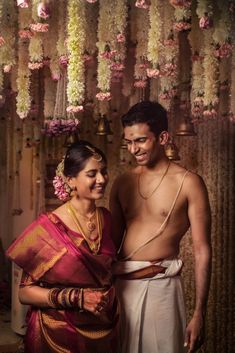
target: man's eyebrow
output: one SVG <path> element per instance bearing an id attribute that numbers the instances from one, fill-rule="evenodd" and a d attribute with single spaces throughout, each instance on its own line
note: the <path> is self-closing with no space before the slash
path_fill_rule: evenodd
<path id="1" fill-rule="evenodd" d="M 127 141 L 135 141 L 133 142 L 140 140 L 141 139 L 145 139 L 148 137 L 146 136 L 141 136 L 132 140 L 128 139 L 124 137 L 124 140 Z"/>

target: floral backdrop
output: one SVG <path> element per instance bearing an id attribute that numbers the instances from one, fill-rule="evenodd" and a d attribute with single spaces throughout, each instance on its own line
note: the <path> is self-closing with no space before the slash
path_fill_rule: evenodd
<path id="1" fill-rule="evenodd" d="M 78 136 L 89 140 L 104 150 L 108 157 L 110 174 L 110 184 L 103 203 L 107 206 L 110 187 L 115 176 L 133 164 L 123 141 L 119 117 L 133 104 L 144 99 L 158 100 L 168 111 L 171 139 L 166 151 L 170 159 L 179 159 L 182 165 L 202 175 L 208 187 L 212 211 L 213 271 L 207 318 L 207 341 L 202 351 L 209 353 L 232 353 L 235 345 L 235 307 L 234 303 L 235 225 L 235 162 L 235 50 L 234 46 L 235 24 L 235 1 L 223 0 L 111 0 L 43 0 L 0 0 L 0 178 L 0 223 L 1 241 L 5 249 L 12 239 L 14 223 L 25 214 L 24 199 L 25 193 L 29 194 L 28 208 L 32 210 L 35 216 L 42 211 L 56 206 L 58 202 L 53 198 L 51 180 L 53 168 L 63 155 L 66 146 Z M 193 308 L 193 257 L 190 233 L 183 239 L 182 256 L 185 262 L 184 273 L 186 299 L 189 315 Z M 27 190 L 22 190 L 24 175 L 22 164 L 29 169 L 30 178 L 27 182 Z"/>

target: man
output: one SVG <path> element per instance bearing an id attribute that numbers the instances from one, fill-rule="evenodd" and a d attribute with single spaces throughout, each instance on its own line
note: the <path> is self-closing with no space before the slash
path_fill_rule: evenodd
<path id="1" fill-rule="evenodd" d="M 168 127 L 166 111 L 159 103 L 146 101 L 138 103 L 131 108 L 122 118 L 124 137 L 129 151 L 134 157 L 138 166 L 132 170 L 125 173 L 117 178 L 112 188 L 110 202 L 110 207 L 113 217 L 114 239 L 119 250 L 119 258 L 115 270 L 117 277 L 117 292 L 119 296 L 121 305 L 121 353 L 171 353 L 194 352 L 201 346 L 203 339 L 204 320 L 211 273 L 210 212 L 207 190 L 201 177 L 168 160 L 164 148 L 169 136 L 167 131 Z M 190 226 L 195 258 L 195 274 L 196 292 L 195 309 L 191 320 L 186 327 L 183 293 L 180 274 L 183 262 L 178 258 L 180 247 L 180 241 Z"/>

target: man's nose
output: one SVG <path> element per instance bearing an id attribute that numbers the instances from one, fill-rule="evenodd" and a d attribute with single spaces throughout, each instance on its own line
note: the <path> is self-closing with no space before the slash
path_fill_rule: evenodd
<path id="1" fill-rule="evenodd" d="M 135 154 L 138 148 L 135 142 L 136 141 L 132 141 L 132 143 L 127 147 L 129 147 L 129 151 L 131 154 Z"/>

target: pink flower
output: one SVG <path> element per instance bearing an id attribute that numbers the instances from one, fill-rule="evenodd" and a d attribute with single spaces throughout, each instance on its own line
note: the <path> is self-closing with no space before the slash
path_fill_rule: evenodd
<path id="1" fill-rule="evenodd" d="M 170 47 L 176 47 L 177 43 L 174 39 L 169 39 L 171 38 L 164 40 L 164 45 Z"/>
<path id="2" fill-rule="evenodd" d="M 83 55 L 84 62 L 88 63 L 89 62 L 93 61 L 93 56 L 86 53 Z"/>
<path id="3" fill-rule="evenodd" d="M 40 2 L 38 5 L 37 11 L 38 17 L 45 19 L 49 18 L 50 14 L 50 10 L 48 6 L 43 2 Z"/>
<path id="4" fill-rule="evenodd" d="M 100 101 L 109 100 L 107 101 L 111 100 L 111 93 L 109 92 L 100 92 L 96 94 L 96 98 Z"/>
<path id="5" fill-rule="evenodd" d="M 93 3 L 97 2 L 97 0 L 85 0 L 89 3 Z"/>
<path id="6" fill-rule="evenodd" d="M 159 94 L 159 98 L 163 100 L 169 100 L 170 98 L 170 97 L 167 91 L 164 91 Z"/>
<path id="7" fill-rule="evenodd" d="M 29 62 L 28 64 L 28 68 L 32 70 L 37 70 L 43 67 L 43 62 Z"/>
<path id="8" fill-rule="evenodd" d="M 163 75 L 168 77 L 173 76 L 175 76 L 177 74 L 176 69 L 177 69 L 177 65 L 173 63 L 166 63 L 163 68 L 162 73 Z"/>
<path id="9" fill-rule="evenodd" d="M 147 76 L 150 78 L 158 78 L 160 74 L 160 70 L 158 69 L 152 69 L 148 68 L 147 71 Z"/>
<path id="10" fill-rule="evenodd" d="M 191 24 L 188 22 L 184 21 L 181 21 L 174 23 L 174 29 L 179 32 L 181 31 L 185 31 L 191 29 Z"/>
<path id="11" fill-rule="evenodd" d="M 38 22 L 40 23 L 35 23 L 30 25 L 30 29 L 36 32 L 47 32 L 49 28 L 49 24 L 45 23 L 42 23 Z"/>
<path id="12" fill-rule="evenodd" d="M 147 84 L 147 81 L 143 79 L 142 80 L 140 79 L 141 80 L 136 80 L 134 83 L 134 87 L 137 88 L 146 88 Z"/>
<path id="13" fill-rule="evenodd" d="M 83 105 L 79 105 L 75 106 L 76 105 L 71 105 L 67 107 L 66 110 L 68 113 L 76 113 L 83 112 L 84 110 L 84 109 Z"/>
<path id="14" fill-rule="evenodd" d="M 146 69 L 150 66 L 149 65 L 148 63 L 142 63 L 138 64 L 138 67 L 141 69 Z"/>
<path id="15" fill-rule="evenodd" d="M 0 38 L 0 48 L 3 44 L 4 46 L 5 41 L 3 37 L 1 35 Z"/>
<path id="16" fill-rule="evenodd" d="M 17 0 L 17 6 L 21 7 L 22 8 L 28 8 L 29 4 L 28 5 L 28 0 Z"/>
<path id="17" fill-rule="evenodd" d="M 113 62 L 111 65 L 111 70 L 118 71 L 123 71 L 125 69 L 125 65 L 123 63 L 119 62 Z"/>
<path id="18" fill-rule="evenodd" d="M 204 101 L 202 97 L 203 96 L 198 96 L 194 99 L 194 103 L 198 105 L 203 105 Z"/>
<path id="19" fill-rule="evenodd" d="M 62 177 L 63 176 L 55 176 L 53 180 L 53 185 L 55 190 L 55 194 L 60 200 L 65 201 L 68 199 L 70 194 L 69 187 L 65 181 Z"/>
<path id="20" fill-rule="evenodd" d="M 117 35 L 117 41 L 120 42 L 125 42 L 126 40 L 126 38 L 124 34 L 120 33 Z"/>
<path id="21" fill-rule="evenodd" d="M 208 109 L 204 110 L 203 115 L 204 117 L 209 118 L 215 118 L 217 115 L 217 111 L 216 113 L 215 109 L 211 108 L 213 109 Z"/>
<path id="22" fill-rule="evenodd" d="M 107 50 L 105 51 L 100 53 L 99 55 L 101 58 L 110 59 L 111 59 L 116 55 L 117 51 L 115 50 Z"/>
<path id="23" fill-rule="evenodd" d="M 49 66 L 50 64 L 50 59 L 48 58 L 44 58 L 43 61 L 43 65 L 45 66 Z"/>
<path id="24" fill-rule="evenodd" d="M 60 72 L 52 72 L 52 77 L 51 75 L 52 80 L 56 81 L 60 81 L 59 80 L 61 76 Z"/>
<path id="25" fill-rule="evenodd" d="M 29 39 L 33 37 L 34 35 L 34 33 L 29 29 L 22 29 L 24 30 L 20 30 L 18 33 L 20 38 L 25 39 Z"/>
<path id="26" fill-rule="evenodd" d="M 64 66 L 62 67 L 67 67 L 68 63 L 68 59 L 67 55 L 62 55 L 61 57 L 60 55 L 59 61 L 60 65 Z"/>
<path id="27" fill-rule="evenodd" d="M 137 0 L 135 4 L 136 7 L 144 9 L 148 9 L 150 5 L 148 4 L 146 0 Z"/>
<path id="28" fill-rule="evenodd" d="M 175 7 L 183 8 L 184 7 L 189 8 L 191 5 L 191 0 L 170 0 L 170 4 Z"/>
<path id="29" fill-rule="evenodd" d="M 217 45 L 215 51 L 214 49 L 214 53 L 215 57 L 220 58 L 229 57 L 231 55 L 232 51 L 232 45 L 230 43 L 226 42 L 220 45 Z"/>
<path id="30" fill-rule="evenodd" d="M 208 29 L 212 27 L 213 23 L 211 18 L 206 14 L 200 18 L 199 23 L 199 27 L 202 29 Z"/>
<path id="31" fill-rule="evenodd" d="M 200 56 L 198 52 L 195 52 L 192 56 L 192 62 L 195 62 L 200 61 L 204 58 Z"/>
<path id="32" fill-rule="evenodd" d="M 112 78 L 117 78 L 118 79 L 123 78 L 124 75 L 122 71 L 113 71 L 112 74 Z"/>
<path id="33" fill-rule="evenodd" d="M 10 64 L 6 65 L 4 65 L 3 70 L 5 73 L 9 73 L 11 71 L 12 67 L 12 65 Z"/>

